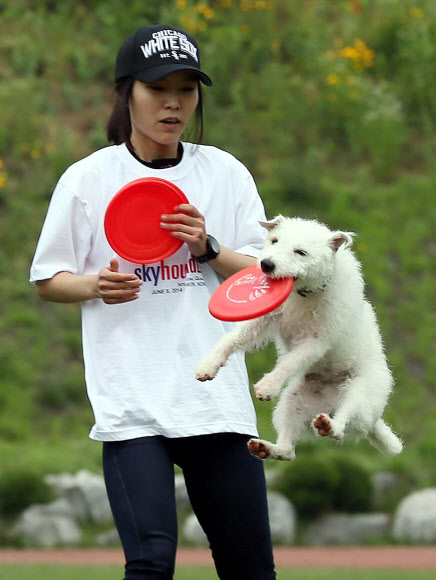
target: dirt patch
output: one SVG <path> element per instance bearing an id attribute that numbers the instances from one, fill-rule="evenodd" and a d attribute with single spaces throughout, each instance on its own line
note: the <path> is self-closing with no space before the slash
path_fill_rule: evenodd
<path id="1" fill-rule="evenodd" d="M 279 568 L 359 568 L 374 569 L 378 568 L 420 570 L 436 570 L 436 547 L 396 547 L 385 546 L 381 547 L 326 547 L 294 548 L 278 547 L 274 549 L 276 565 Z M 36 550 L 0 549 L 0 564 L 4 563 L 15 564 L 48 563 L 70 565 L 123 565 L 124 559 L 122 551 L 117 549 L 42 549 Z M 178 550 L 177 565 L 204 566 L 214 565 L 209 550 L 201 549 L 182 549 Z"/>

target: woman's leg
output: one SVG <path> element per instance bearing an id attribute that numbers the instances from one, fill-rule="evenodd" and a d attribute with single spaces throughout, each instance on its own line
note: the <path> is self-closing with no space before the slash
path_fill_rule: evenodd
<path id="1" fill-rule="evenodd" d="M 185 479 L 193 508 L 209 540 L 219 578 L 223 580 L 272 580 L 276 578 L 274 567 L 266 493 L 266 488 L 263 463 L 248 452 L 247 443 L 250 437 L 237 434 L 226 433 L 214 435 L 179 439 L 176 461 L 184 470 Z"/>
<path id="2" fill-rule="evenodd" d="M 171 453 L 164 437 L 145 437 L 121 442 L 104 442 L 103 447 L 103 466 L 107 492 L 126 558 L 126 569 L 125 580 L 137 580 L 145 578 L 156 580 L 168 580 L 173 579 L 177 541 L 177 521 L 174 486 L 174 468 Z"/>

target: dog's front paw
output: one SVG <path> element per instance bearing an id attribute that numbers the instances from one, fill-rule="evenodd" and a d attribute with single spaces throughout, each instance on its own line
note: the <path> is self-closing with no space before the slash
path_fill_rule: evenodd
<path id="1" fill-rule="evenodd" d="M 214 379 L 219 370 L 225 364 L 208 357 L 199 363 L 196 370 L 196 379 L 203 382 Z"/>
<path id="2" fill-rule="evenodd" d="M 327 436 L 337 440 L 343 440 L 344 434 L 342 430 L 335 429 L 335 425 L 333 421 L 328 414 L 322 413 L 314 419 L 313 425 L 319 435 L 324 437 Z"/>
<path id="3" fill-rule="evenodd" d="M 259 439 L 251 439 L 248 443 L 248 448 L 251 454 L 261 459 L 267 459 L 270 455 L 270 450 L 267 442 L 265 442 Z"/>
<path id="4" fill-rule="evenodd" d="M 251 454 L 263 460 L 268 459 L 272 459 L 286 461 L 292 461 L 295 457 L 294 446 L 283 446 L 259 439 L 251 439 L 248 443 L 248 448 Z"/>
<path id="5" fill-rule="evenodd" d="M 256 398 L 262 401 L 268 401 L 277 396 L 280 391 L 280 387 L 271 379 L 271 375 L 267 374 L 253 387 Z"/>

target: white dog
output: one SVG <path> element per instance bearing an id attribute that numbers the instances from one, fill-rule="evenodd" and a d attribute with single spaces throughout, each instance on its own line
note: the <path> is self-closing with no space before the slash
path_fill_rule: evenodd
<path id="1" fill-rule="evenodd" d="M 279 217 L 260 224 L 270 232 L 258 261 L 264 273 L 273 278 L 294 277 L 293 291 L 283 304 L 269 314 L 247 321 L 237 323 L 232 331 L 222 338 L 207 357 L 197 367 L 196 378 L 201 381 L 212 380 L 231 354 L 239 350 L 248 350 L 272 340 L 276 343 L 278 357 L 276 367 L 264 376 L 254 387 L 255 396 L 261 400 L 269 400 L 279 394 L 282 387 L 286 385 L 274 412 L 273 421 L 278 437 L 276 443 L 255 439 L 249 441 L 250 452 L 260 458 L 291 460 L 295 458 L 295 446 L 305 427 L 312 425 L 314 433 L 341 441 L 346 432 L 366 437 L 380 451 L 389 455 L 399 454 L 403 444 L 381 418 L 393 386 L 393 379 L 385 357 L 381 337 L 373 308 L 364 296 L 364 286 L 359 263 L 350 248 L 354 234 L 340 231 L 333 232 L 317 221 Z"/>

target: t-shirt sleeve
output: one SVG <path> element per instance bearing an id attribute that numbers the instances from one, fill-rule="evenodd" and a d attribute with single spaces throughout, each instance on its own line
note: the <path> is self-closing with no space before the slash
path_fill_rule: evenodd
<path id="1" fill-rule="evenodd" d="M 73 192 L 59 182 L 53 194 L 42 229 L 30 270 L 30 282 L 34 283 L 38 281 L 51 278 L 61 271 L 66 271 L 76 274 L 83 274 L 85 262 L 91 246 L 92 236 L 92 230 L 85 206 Z"/>

